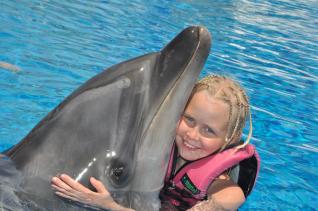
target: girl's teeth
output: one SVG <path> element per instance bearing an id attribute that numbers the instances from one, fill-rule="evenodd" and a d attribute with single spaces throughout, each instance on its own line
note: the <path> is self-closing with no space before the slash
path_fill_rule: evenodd
<path id="1" fill-rule="evenodd" d="M 187 143 L 183 143 L 186 144 L 184 145 L 192 149 L 195 149 L 196 147 L 191 145 Z"/>

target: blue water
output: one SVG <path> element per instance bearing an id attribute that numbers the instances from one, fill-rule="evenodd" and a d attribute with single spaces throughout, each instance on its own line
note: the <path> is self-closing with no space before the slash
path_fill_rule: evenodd
<path id="1" fill-rule="evenodd" d="M 0 62 L 12 63 L 22 69 L 17 73 L 0 68 L 0 151 L 18 143 L 35 125 L 43 117 L 69 94 L 86 80 L 108 67 L 121 61 L 153 51 L 157 51 L 187 25 L 205 25 L 213 35 L 213 43 L 212 50 L 201 76 L 211 73 L 228 75 L 237 80 L 246 88 L 251 100 L 254 129 L 252 141 L 257 147 L 262 159 L 261 171 L 254 191 L 241 210 L 315 210 L 318 206 L 318 145 L 316 141 L 318 137 L 318 23 L 318 2 L 313 0 L 254 1 L 250 0 L 224 1 L 157 1 L 153 0 L 99 1 L 20 0 L 20 1 L 0 1 Z"/>

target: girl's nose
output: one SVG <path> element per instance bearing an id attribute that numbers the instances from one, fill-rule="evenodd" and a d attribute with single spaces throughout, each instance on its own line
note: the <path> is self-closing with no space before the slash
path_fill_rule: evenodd
<path id="1" fill-rule="evenodd" d="M 199 140 L 199 136 L 200 136 L 199 132 L 199 128 L 197 127 L 192 127 L 194 128 L 190 128 L 187 132 L 188 139 L 189 137 L 191 140 L 195 140 L 195 141 Z"/>

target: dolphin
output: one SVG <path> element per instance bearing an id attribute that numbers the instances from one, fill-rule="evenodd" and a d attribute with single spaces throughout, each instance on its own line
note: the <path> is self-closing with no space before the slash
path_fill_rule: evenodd
<path id="1" fill-rule="evenodd" d="M 18 191 L 17 196 L 33 209 L 58 210 L 77 210 L 81 208 L 85 208 L 56 196 L 50 188 L 50 181 L 52 177 L 60 173 L 66 173 L 74 177 L 79 182 L 90 187 L 89 180 L 91 176 L 101 180 L 110 191 L 115 199 L 125 206 L 140 210 L 159 210 L 160 204 L 158 193 L 162 187 L 171 148 L 174 141 L 176 127 L 192 89 L 209 54 L 211 45 L 211 36 L 206 28 L 198 26 L 192 26 L 185 29 L 180 33 L 160 51 L 148 54 L 120 63 L 109 68 L 87 81 L 70 95 L 33 128 L 30 133 L 15 146 L 5 153 L 15 165 L 17 169 L 24 176 L 21 185 L 23 191 Z"/>

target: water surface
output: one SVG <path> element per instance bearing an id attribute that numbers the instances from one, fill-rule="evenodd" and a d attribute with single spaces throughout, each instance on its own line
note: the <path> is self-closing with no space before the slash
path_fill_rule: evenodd
<path id="1" fill-rule="evenodd" d="M 299 0 L 263 1 L 240 0 L 236 1 L 143 1 L 139 0 L 121 1 L 91 1 L 24 0 L 20 1 L 1 1 L 0 6 L 0 61 L 15 65 L 22 70 L 14 73 L 0 67 L 0 151 L 17 143 L 31 130 L 33 126 L 78 86 L 107 67 L 127 59 L 158 50 L 184 28 L 190 25 L 205 25 L 213 35 L 212 51 L 201 77 L 210 73 L 226 74 L 237 80 L 246 88 L 251 101 L 254 131 L 252 141 L 257 147 L 262 159 L 261 171 L 255 189 L 241 210 L 313 210 L 317 209 L 318 165 L 318 146 L 316 140 L 318 136 L 318 31 L 317 24 L 318 4 L 315 0 L 303 1 Z"/>

